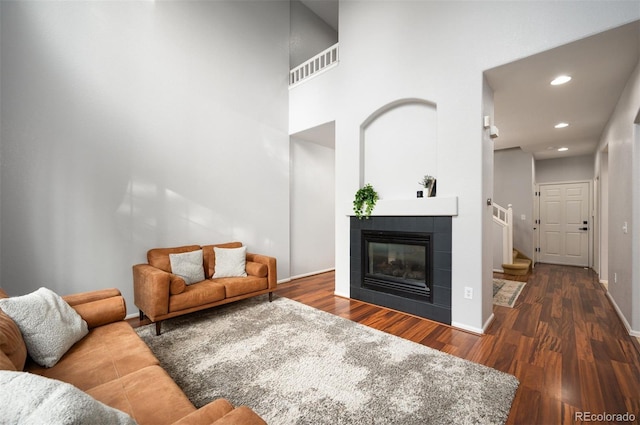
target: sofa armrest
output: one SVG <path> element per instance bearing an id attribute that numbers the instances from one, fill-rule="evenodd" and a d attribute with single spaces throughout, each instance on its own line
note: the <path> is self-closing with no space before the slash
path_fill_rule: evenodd
<path id="1" fill-rule="evenodd" d="M 108 289 L 98 290 L 92 291 L 79 293 L 68 295 L 61 297 L 72 307 L 76 305 L 83 304 L 91 302 L 110 298 L 120 296 L 121 292 L 115 288 Z"/>
<path id="2" fill-rule="evenodd" d="M 168 314 L 169 302 L 171 274 L 148 264 L 139 264 L 133 266 L 134 302 L 137 307 L 141 310 L 154 322 L 157 316 Z"/>
<path id="3" fill-rule="evenodd" d="M 269 289 L 276 289 L 277 285 L 277 265 L 276 258 L 264 255 L 251 253 L 246 253 L 246 260 L 251 261 L 258 263 L 265 264 L 268 269 L 267 279 L 268 277 L 268 285 Z"/>
<path id="4" fill-rule="evenodd" d="M 173 423 L 173 425 L 199 425 L 203 424 L 218 425 L 267 425 L 265 421 L 260 418 L 256 413 L 246 406 L 242 406 L 234 409 L 232 405 L 225 399 L 217 399 L 184 417 L 178 421 Z"/>
<path id="5" fill-rule="evenodd" d="M 119 290 L 113 288 L 111 289 L 99 290 L 63 296 L 62 298 L 86 321 L 90 329 L 103 325 L 123 320 L 126 315 L 126 306 L 125 301 Z"/>

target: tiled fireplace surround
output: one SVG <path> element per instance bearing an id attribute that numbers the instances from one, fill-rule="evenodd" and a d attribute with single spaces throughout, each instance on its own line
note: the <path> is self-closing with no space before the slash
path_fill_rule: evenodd
<path id="1" fill-rule="evenodd" d="M 452 257 L 452 216 L 372 216 L 367 219 L 359 219 L 352 216 L 350 220 L 350 297 L 355 299 L 423 317 L 447 324 L 451 324 L 451 289 L 452 275 L 451 271 Z M 362 287 L 362 233 L 366 230 L 372 230 L 409 233 L 414 232 L 431 233 L 432 255 L 432 302 L 425 300 L 417 300 Z"/>

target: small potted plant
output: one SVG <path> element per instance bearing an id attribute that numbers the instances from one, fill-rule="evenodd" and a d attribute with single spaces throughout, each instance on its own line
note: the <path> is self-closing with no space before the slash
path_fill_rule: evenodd
<path id="1" fill-rule="evenodd" d="M 371 185 L 367 183 L 366 185 L 358 190 L 355 195 L 355 198 L 353 202 L 353 209 L 357 218 L 362 220 L 363 216 L 367 220 L 371 214 L 376 203 L 379 198 L 378 194 Z"/>
<path id="2" fill-rule="evenodd" d="M 425 175 L 421 181 L 418 183 L 426 189 L 423 192 L 422 190 L 417 192 L 417 197 L 422 197 L 426 194 L 426 197 L 431 197 L 435 196 L 435 187 L 436 181 L 435 177 L 429 175 Z"/>

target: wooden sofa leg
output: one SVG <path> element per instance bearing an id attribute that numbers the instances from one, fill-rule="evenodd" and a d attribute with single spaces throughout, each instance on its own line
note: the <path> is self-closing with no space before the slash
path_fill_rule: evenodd
<path id="1" fill-rule="evenodd" d="M 161 333 L 161 321 L 157 321 L 159 322 L 155 322 L 156 334 L 156 336 L 159 336 Z"/>
<path id="2" fill-rule="evenodd" d="M 269 292 L 269 302 L 272 302 L 273 300 L 273 292 Z"/>

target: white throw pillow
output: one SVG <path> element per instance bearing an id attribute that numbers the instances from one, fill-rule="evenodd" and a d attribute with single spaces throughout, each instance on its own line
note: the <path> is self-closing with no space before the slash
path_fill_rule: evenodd
<path id="1" fill-rule="evenodd" d="M 213 278 L 232 277 L 247 277 L 246 268 L 246 246 L 238 248 L 222 248 L 214 247 L 215 257 L 215 269 Z"/>
<path id="2" fill-rule="evenodd" d="M 17 325 L 21 332 L 29 354 L 36 363 L 46 367 L 51 367 L 55 365 L 71 346 L 88 334 L 88 325 L 76 311 L 57 294 L 46 288 L 40 288 L 36 291 L 22 296 L 0 299 L 0 307 Z"/>
<path id="3" fill-rule="evenodd" d="M 127 414 L 102 403 L 70 384 L 26 372 L 6 371 L 0 371 L 0 405 L 2 409 L 0 423 L 41 425 L 40 424 L 63 425 L 70 424 L 85 425 L 103 424 L 134 425 L 135 421 Z"/>
<path id="4" fill-rule="evenodd" d="M 203 252 L 201 248 L 200 250 L 176 254 L 169 254 L 172 273 L 182 277 L 187 285 L 198 282 L 203 281 L 205 278 L 203 264 Z"/>

